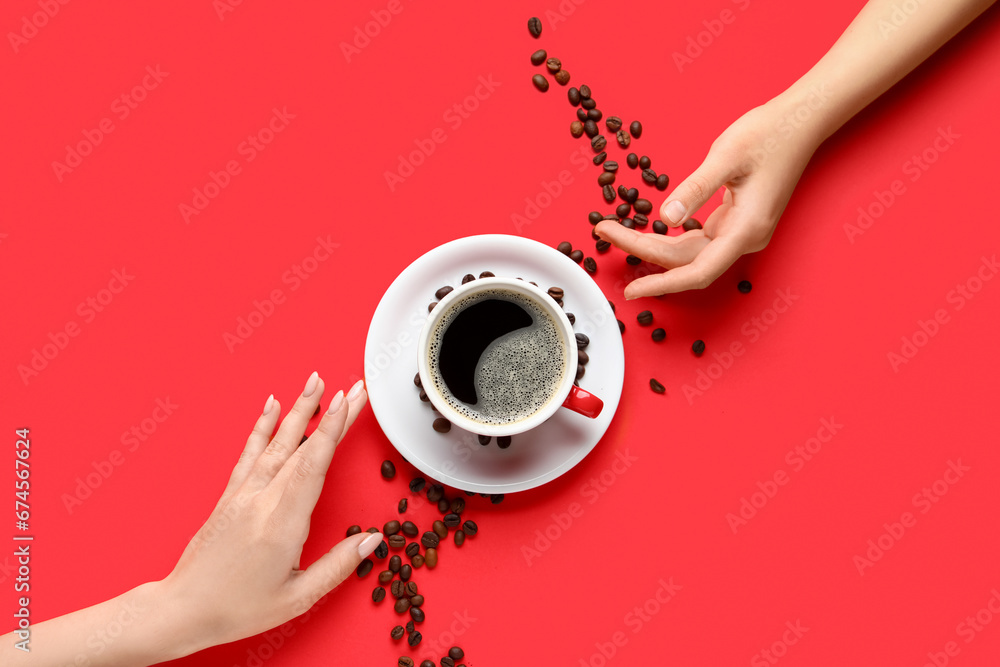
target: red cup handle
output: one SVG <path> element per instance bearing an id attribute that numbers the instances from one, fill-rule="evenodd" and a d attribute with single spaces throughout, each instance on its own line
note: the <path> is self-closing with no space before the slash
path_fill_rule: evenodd
<path id="1" fill-rule="evenodd" d="M 563 406 L 588 418 L 595 418 L 599 416 L 604 406 L 603 400 L 591 393 L 575 385 L 571 387 L 569 394 L 563 404 Z"/>

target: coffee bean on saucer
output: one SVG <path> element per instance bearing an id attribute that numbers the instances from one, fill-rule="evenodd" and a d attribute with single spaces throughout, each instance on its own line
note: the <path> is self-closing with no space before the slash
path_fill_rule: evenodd
<path id="1" fill-rule="evenodd" d="M 698 230 L 703 228 L 701 223 L 695 219 L 691 218 L 683 223 L 682 228 L 686 231 Z"/>
<path id="2" fill-rule="evenodd" d="M 426 481 L 423 477 L 416 477 L 410 481 L 409 486 L 411 492 L 418 493 L 425 487 Z"/>
<path id="3" fill-rule="evenodd" d="M 620 222 L 621 225 L 629 229 L 635 229 L 634 221 L 630 218 L 623 218 Z"/>
<path id="4" fill-rule="evenodd" d="M 704 353 L 705 349 L 705 343 L 701 340 L 696 340 L 692 345 L 692 351 L 696 356 L 700 356 Z"/>
<path id="5" fill-rule="evenodd" d="M 373 602 L 378 603 L 382 602 L 386 595 L 386 591 L 382 586 L 378 586 L 373 590 L 372 594 L 372 598 Z"/>
<path id="6" fill-rule="evenodd" d="M 581 123 L 585 123 L 588 120 L 587 111 L 588 110 L 581 108 L 576 109 L 576 114 L 577 118 Z"/>
<path id="7" fill-rule="evenodd" d="M 589 361 L 589 356 L 587 352 L 581 349 L 578 349 L 578 363 L 581 365 L 586 365 Z"/>
<path id="8" fill-rule="evenodd" d="M 414 647 L 420 644 L 422 637 L 421 633 L 417 631 L 413 631 L 409 633 L 407 641 L 410 646 Z M 412 660 L 410 664 L 412 666 Z"/>
<path id="9" fill-rule="evenodd" d="M 563 254 L 568 256 L 572 250 L 572 245 L 569 241 L 564 241 L 559 243 L 556 249 Z"/>
<path id="10" fill-rule="evenodd" d="M 593 211 L 588 214 L 588 220 L 591 225 L 595 225 L 604 219 L 601 213 L 597 211 Z M 417 377 L 419 378 L 419 373 Z"/>
<path id="11" fill-rule="evenodd" d="M 384 460 L 381 465 L 381 475 L 386 479 L 391 479 L 395 476 L 396 472 L 394 464 L 388 460 Z"/>
<path id="12" fill-rule="evenodd" d="M 462 279 L 461 283 L 463 284 L 463 285 L 476 279 L 474 275 L 470 274 L 466 274 Z"/>
<path id="13" fill-rule="evenodd" d="M 539 38 L 542 32 L 542 24 L 539 18 L 535 17 L 531 17 L 528 21 L 528 27 L 530 35 L 535 38 Z"/>
<path id="14" fill-rule="evenodd" d="M 662 328 L 658 328 L 652 331 L 651 337 L 654 342 L 660 342 L 666 338 L 666 331 Z"/>
<path id="15" fill-rule="evenodd" d="M 666 235 L 668 231 L 667 225 L 660 220 L 655 220 L 653 223 L 653 232 L 662 235 Z"/>
<path id="16" fill-rule="evenodd" d="M 363 532 L 359 525 L 352 525 L 347 529 L 346 534 L 347 537 Z"/>
<path id="17" fill-rule="evenodd" d="M 622 334 L 625 332 L 625 325 L 623 321 L 619 319 L 617 321 L 619 329 Z"/>
<path id="18" fill-rule="evenodd" d="M 600 120 L 604 116 L 600 109 L 594 108 L 588 110 L 588 118 L 596 122 Z"/>
<path id="19" fill-rule="evenodd" d="M 548 58 L 545 64 L 548 71 L 553 74 L 561 70 L 561 61 L 557 58 Z"/>
<path id="20" fill-rule="evenodd" d="M 566 315 L 569 320 L 571 324 L 575 324 L 576 319 L 574 314 L 572 313 L 566 313 Z"/>
<path id="21" fill-rule="evenodd" d="M 665 388 L 659 381 L 652 377 L 649 382 L 650 387 L 652 391 L 658 394 L 665 394 Z"/>
<path id="22" fill-rule="evenodd" d="M 645 227 L 648 223 L 648 216 L 642 213 L 637 213 L 632 217 L 637 227 Z"/>
<path id="23" fill-rule="evenodd" d="M 554 286 L 555 287 L 550 287 L 547 291 L 548 295 L 555 299 L 562 299 L 565 295 L 563 288 Z"/>
<path id="24" fill-rule="evenodd" d="M 415 569 L 422 567 L 424 563 L 424 556 L 420 554 L 415 554 L 417 555 L 412 556 L 411 561 L 412 567 Z"/>
<path id="25" fill-rule="evenodd" d="M 602 192 L 605 202 L 610 203 L 615 200 L 616 196 L 614 188 L 610 185 L 605 185 Z"/>
<path id="26" fill-rule="evenodd" d="M 535 74 L 532 78 L 532 82 L 535 87 L 541 92 L 545 92 L 548 90 L 549 86 L 548 80 L 541 74 Z"/>
<path id="27" fill-rule="evenodd" d="M 608 185 L 615 182 L 615 173 L 607 171 L 603 171 L 599 176 L 597 180 L 599 186 Z"/>
<path id="28" fill-rule="evenodd" d="M 606 152 L 603 151 L 597 155 L 593 159 L 593 165 L 600 165 L 605 162 L 607 156 Z"/>
<path id="29" fill-rule="evenodd" d="M 461 660 L 465 655 L 463 650 L 459 646 L 454 646 L 449 649 L 448 653 L 448 657 L 456 661 Z"/>
<path id="30" fill-rule="evenodd" d="M 490 500 L 492 504 L 497 504 L 501 503 L 504 499 L 504 494 L 490 494 Z"/>
<path id="31" fill-rule="evenodd" d="M 580 86 L 580 94 L 583 99 L 587 99 L 591 98 L 591 89 L 585 84 Z"/>
<path id="32" fill-rule="evenodd" d="M 560 71 L 555 73 L 553 77 L 560 85 L 564 86 L 569 83 L 571 76 L 569 72 L 565 69 L 561 69 Z"/>
<path id="33" fill-rule="evenodd" d="M 404 629 L 401 625 L 397 625 L 392 628 L 390 635 L 393 640 L 398 640 L 402 638 L 405 633 Z"/>
<path id="34" fill-rule="evenodd" d="M 628 133 L 623 130 L 617 130 L 616 136 L 617 142 L 622 149 L 626 148 L 631 144 L 631 139 Z"/>
<path id="35" fill-rule="evenodd" d="M 422 385 L 420 378 L 419 372 L 417 372 L 414 377 L 413 381 L 415 386 L 417 387 L 421 387 Z"/>
<path id="36" fill-rule="evenodd" d="M 650 168 L 642 170 L 641 176 L 644 182 L 649 185 L 655 185 L 657 177 L 658 177 L 655 171 Z"/>
<path id="37" fill-rule="evenodd" d="M 456 498 L 451 501 L 451 512 L 459 515 L 465 510 L 466 504 L 465 500 L 461 498 Z"/>
<path id="38" fill-rule="evenodd" d="M 421 388 L 419 392 L 419 399 L 423 402 L 428 402 L 430 401 L 429 396 L 428 396 L 423 388 Z"/>
<path id="39" fill-rule="evenodd" d="M 629 188 L 626 193 L 626 196 L 622 198 L 632 204 L 637 201 L 639 192 L 637 188 Z"/>
<path id="40" fill-rule="evenodd" d="M 638 156 L 634 153 L 628 153 L 626 160 L 627 164 L 630 168 L 634 169 L 638 166 L 639 162 Z"/>
<path id="41" fill-rule="evenodd" d="M 374 566 L 374 564 L 372 560 L 366 557 L 359 565 L 356 570 L 356 573 L 359 578 L 363 577 L 370 573 Z"/>
<path id="42" fill-rule="evenodd" d="M 598 135 L 593 137 L 591 141 L 591 145 L 594 152 L 598 153 L 604 150 L 607 145 L 607 139 L 602 135 Z"/>
<path id="43" fill-rule="evenodd" d="M 645 169 L 649 169 L 651 166 L 651 161 L 649 157 L 644 155 L 639 159 L 638 163 L 640 168 L 644 170 Z"/>
<path id="44" fill-rule="evenodd" d="M 426 564 L 428 568 L 432 569 L 437 566 L 438 560 L 438 554 L 435 547 L 427 548 L 427 549 L 424 555 L 424 559 Z"/>
<path id="45" fill-rule="evenodd" d="M 427 310 L 430 312 L 436 307 L 437 303 L 436 301 L 428 304 Z"/>
<path id="46" fill-rule="evenodd" d="M 584 132 L 584 124 L 577 120 L 572 122 L 570 126 L 571 135 L 575 138 L 579 138 Z"/>
<path id="47" fill-rule="evenodd" d="M 402 514 L 406 512 L 408 505 L 408 501 L 405 497 L 399 501 L 397 508 L 398 513 Z"/>
<path id="48" fill-rule="evenodd" d="M 747 280 L 743 280 L 738 283 L 738 292 L 745 294 L 750 293 L 752 289 L 752 284 Z"/>
<path id="49" fill-rule="evenodd" d="M 587 136 L 591 138 L 595 137 L 599 134 L 599 130 L 596 124 L 593 120 L 587 119 L 583 124 L 583 128 L 584 132 Z"/>
<path id="50" fill-rule="evenodd" d="M 484 271 L 480 273 L 479 277 L 480 279 L 484 278 L 495 277 L 494 273 L 490 271 Z"/>
<path id="51" fill-rule="evenodd" d="M 438 511 L 442 513 L 447 513 L 449 506 L 449 500 L 443 498 L 438 501 Z"/>
<path id="52" fill-rule="evenodd" d="M 581 108 L 588 110 L 588 111 L 596 108 L 596 101 L 591 98 L 581 100 Z"/>
<path id="53" fill-rule="evenodd" d="M 441 417 L 435 419 L 433 423 L 433 428 L 436 432 L 441 433 L 449 433 L 451 426 L 451 422 L 445 418 Z"/>
<path id="54" fill-rule="evenodd" d="M 604 253 L 608 251 L 611 247 L 611 243 L 605 240 L 601 239 L 596 242 L 595 248 L 598 253 Z"/>
<path id="55" fill-rule="evenodd" d="M 632 136 L 637 139 L 641 137 L 642 131 L 642 124 L 637 120 L 631 123 L 629 127 L 629 131 Z"/>
<path id="56" fill-rule="evenodd" d="M 579 89 L 575 87 L 571 87 L 568 91 L 568 99 L 570 103 L 574 106 L 579 106 L 581 99 Z"/>
<path id="57" fill-rule="evenodd" d="M 583 266 L 586 271 L 591 274 L 595 274 L 597 270 L 597 264 L 595 259 L 591 257 L 586 257 L 583 262 Z"/>
<path id="58" fill-rule="evenodd" d="M 659 174 L 656 181 L 655 186 L 659 191 L 663 191 L 667 189 L 669 185 L 669 179 L 668 175 L 664 174 Z"/>
<path id="59" fill-rule="evenodd" d="M 489 436 L 482 435 L 478 435 L 478 440 L 480 445 L 485 446 L 491 443 L 491 437 Z"/>
<path id="60" fill-rule="evenodd" d="M 466 536 L 471 537 L 477 534 L 478 530 L 478 525 L 474 521 L 470 520 L 466 520 L 463 524 L 462 529 Z"/>
<path id="61" fill-rule="evenodd" d="M 640 258 L 630 254 L 626 258 L 626 262 L 630 265 L 635 266 L 640 264 L 642 260 Z"/>
<path id="62" fill-rule="evenodd" d="M 530 58 L 531 64 L 536 66 L 540 65 L 544 63 L 547 57 L 546 51 L 542 49 L 537 51 L 532 54 Z"/>
<path id="63" fill-rule="evenodd" d="M 616 116 L 609 116 L 606 121 L 606 125 L 607 129 L 611 132 L 616 132 L 621 128 L 623 123 L 621 118 Z"/>
<path id="64" fill-rule="evenodd" d="M 652 211 L 652 203 L 646 199 L 640 198 L 635 201 L 633 205 L 634 209 L 639 213 L 648 214 Z"/>
<path id="65" fill-rule="evenodd" d="M 384 570 L 379 573 L 378 578 L 379 582 L 384 584 L 392 581 L 395 573 L 390 570 Z"/>
<path id="66" fill-rule="evenodd" d="M 578 381 L 584 377 L 586 369 L 583 365 L 578 365 L 575 378 Z"/>
<path id="67" fill-rule="evenodd" d="M 585 349 L 589 345 L 590 341 L 589 337 L 583 333 L 576 333 L 575 337 L 577 344 L 579 350 Z"/>
<path id="68" fill-rule="evenodd" d="M 408 564 L 404 564 L 401 568 L 399 574 L 400 580 L 405 582 L 409 580 L 412 575 L 412 567 Z"/>

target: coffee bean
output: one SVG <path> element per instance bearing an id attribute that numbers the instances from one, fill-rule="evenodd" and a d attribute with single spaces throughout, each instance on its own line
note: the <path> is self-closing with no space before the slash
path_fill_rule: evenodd
<path id="1" fill-rule="evenodd" d="M 400 580 L 406 582 L 411 578 L 412 574 L 412 567 L 408 564 L 404 564 L 401 568 L 399 574 Z"/>
<path id="2" fill-rule="evenodd" d="M 438 558 L 438 554 L 436 548 L 432 547 L 427 549 L 424 555 L 425 562 L 428 568 L 432 569 L 437 566 Z"/>
<path id="3" fill-rule="evenodd" d="M 384 570 L 379 573 L 378 578 L 379 582 L 384 584 L 391 582 L 393 578 L 395 573 L 390 570 Z"/>
<path id="4" fill-rule="evenodd" d="M 463 285 L 476 279 L 474 275 L 470 274 L 466 274 L 462 279 L 461 283 L 463 284 Z"/>
<path id="5" fill-rule="evenodd" d="M 553 75 L 553 77 L 557 83 L 564 86 L 569 83 L 571 76 L 567 70 L 561 69 Z"/>
<path id="6" fill-rule="evenodd" d="M 436 418 L 433 423 L 433 428 L 436 432 L 443 433 L 447 433 L 450 431 L 451 425 L 450 421 L 442 417 Z"/>
<path id="7" fill-rule="evenodd" d="M 395 599 L 398 599 L 404 596 L 403 588 L 404 584 L 398 580 L 394 580 L 396 581 L 392 581 L 390 588 L 390 592 Z"/>
<path id="8" fill-rule="evenodd" d="M 575 138 L 581 137 L 584 131 L 584 125 L 579 121 L 573 121 L 570 126 L 571 135 Z"/>
<path id="9" fill-rule="evenodd" d="M 387 536 L 392 536 L 399 532 L 401 527 L 401 523 L 396 520 L 390 520 L 384 524 L 382 533 Z"/>
<path id="10" fill-rule="evenodd" d="M 622 149 L 626 148 L 631 144 L 631 139 L 628 133 L 623 130 L 617 130 L 616 136 L 617 142 Z"/>
<path id="11" fill-rule="evenodd" d="M 372 598 L 373 602 L 378 603 L 382 602 L 386 595 L 386 591 L 382 586 L 378 586 L 373 590 L 372 594 Z"/>
<path id="12" fill-rule="evenodd" d="M 585 123 L 588 119 L 587 110 L 582 108 L 577 108 L 576 113 L 577 118 L 581 123 Z"/>
<path id="13" fill-rule="evenodd" d="M 595 225 L 604 219 L 601 213 L 597 211 L 593 211 L 588 214 L 588 220 L 591 225 Z"/>
<path id="14" fill-rule="evenodd" d="M 463 524 L 462 529 L 466 536 L 471 537 L 477 534 L 478 530 L 478 525 L 474 521 L 470 520 L 466 520 Z"/>
<path id="15" fill-rule="evenodd" d="M 438 302 L 435 301 L 428 304 L 427 310 L 430 312 L 435 308 Z"/>
<path id="16" fill-rule="evenodd" d="M 438 511 L 442 513 L 447 513 L 449 506 L 449 502 L 447 499 L 443 498 L 438 501 Z"/>
<path id="17" fill-rule="evenodd" d="M 649 168 L 643 169 L 641 176 L 644 182 L 649 185 L 655 185 L 657 177 L 657 175 L 655 171 Z"/>
<path id="18" fill-rule="evenodd" d="M 593 150 L 596 153 L 603 151 L 607 144 L 607 141 L 603 135 L 598 135 L 593 137 L 591 144 Z"/>
<path id="19" fill-rule="evenodd" d="M 535 38 L 540 37 L 542 30 L 542 24 L 539 18 L 535 17 L 531 17 L 528 21 L 528 25 L 529 33 Z"/>
<path id="20" fill-rule="evenodd" d="M 584 256 L 581 250 L 578 249 L 571 252 L 569 256 L 574 262 L 579 263 L 581 262 Z"/>
<path id="21" fill-rule="evenodd" d="M 406 544 L 406 538 L 402 535 L 393 535 L 388 538 L 389 547 L 395 549 L 399 549 L 403 548 Z"/>
<path id="22" fill-rule="evenodd" d="M 628 216 L 631 210 L 631 205 L 626 202 L 621 204 L 616 207 L 616 217 L 620 219 Z"/>
<path id="23" fill-rule="evenodd" d="M 548 80 L 541 74 L 535 74 L 532 78 L 532 82 L 535 87 L 541 92 L 545 92 L 548 90 L 549 86 Z"/>
<path id="24" fill-rule="evenodd" d="M 420 554 L 415 554 L 411 559 L 412 568 L 417 569 L 423 566 L 424 562 L 424 556 Z"/>
<path id="25" fill-rule="evenodd" d="M 561 70 L 561 61 L 557 58 L 553 58 L 546 59 L 546 67 L 549 72 L 553 74 Z"/>
<path id="26" fill-rule="evenodd" d="M 614 314 L 616 311 L 616 307 L 614 303 L 614 302 L 609 299 L 606 301 Z"/>
<path id="27" fill-rule="evenodd" d="M 626 159 L 628 166 L 633 169 L 637 167 L 639 163 L 639 159 L 635 153 L 629 153 Z"/>
<path id="28" fill-rule="evenodd" d="M 373 552 L 376 558 L 381 559 L 385 558 L 388 554 L 388 544 L 383 539 Z"/>
<path id="29" fill-rule="evenodd" d="M 405 625 L 405 629 L 408 634 L 411 633 L 415 632 L 415 626 L 413 620 L 408 620 Z"/>
<path id="30" fill-rule="evenodd" d="M 637 213 L 632 216 L 636 226 L 636 227 L 640 228 L 644 227 L 648 224 L 649 220 L 647 215 L 642 213 Z"/>
<path id="31" fill-rule="evenodd" d="M 361 534 L 362 530 L 359 525 L 353 525 L 348 528 L 346 532 L 346 536 L 349 537 L 356 534 Z"/>
<path id="32" fill-rule="evenodd" d="M 394 464 L 388 460 L 384 460 L 381 465 L 381 475 L 386 479 L 391 479 L 395 476 L 396 472 Z"/>
<path id="33" fill-rule="evenodd" d="M 432 524 L 432 528 L 433 532 L 437 537 L 442 538 L 446 538 L 448 533 L 447 526 L 440 520 L 435 520 Z M 436 546 L 435 544 L 430 546 Z"/>
<path id="34" fill-rule="evenodd" d="M 664 191 L 668 188 L 669 184 L 669 177 L 665 174 L 659 174 L 656 181 L 655 186 L 659 191 Z"/>
<path id="35" fill-rule="evenodd" d="M 411 492 L 418 493 L 425 487 L 426 481 L 423 477 L 416 477 L 410 481 L 409 486 Z"/>
<path id="36" fill-rule="evenodd" d="M 599 176 L 597 180 L 599 186 L 603 186 L 611 184 L 615 181 L 615 173 L 607 171 L 603 171 Z"/>
<path id="37" fill-rule="evenodd" d="M 606 172 L 617 172 L 618 168 L 618 163 L 615 161 L 606 161 L 603 167 Z"/>
<path id="38" fill-rule="evenodd" d="M 653 223 L 653 232 L 657 234 L 663 235 L 667 234 L 668 229 L 667 225 L 660 220 L 654 220 Z"/>
<path id="39" fill-rule="evenodd" d="M 583 333 L 576 333 L 575 336 L 576 341 L 578 350 L 583 350 L 589 345 L 590 341 L 589 337 Z"/>
<path id="40" fill-rule="evenodd" d="M 616 196 L 614 188 L 610 184 L 603 187 L 602 195 L 604 199 L 607 203 L 611 203 L 615 200 Z"/>
<path id="41" fill-rule="evenodd" d="M 646 199 L 640 198 L 634 202 L 633 206 L 636 211 L 640 213 L 647 214 L 651 213 L 653 207 L 651 202 Z"/>
<path id="42" fill-rule="evenodd" d="M 440 667 L 455 667 L 455 661 L 447 656 L 441 659 L 440 663 Z"/>
<path id="43" fill-rule="evenodd" d="M 588 110 L 588 118 L 596 122 L 601 120 L 603 116 L 601 110 L 596 108 Z"/>
<path id="44" fill-rule="evenodd" d="M 394 554 L 390 559 L 388 565 L 388 569 L 394 573 L 398 573 L 401 567 L 402 563 L 400 556 Z"/>
<path id="45" fill-rule="evenodd" d="M 558 251 L 568 256 L 572 250 L 572 244 L 567 241 L 563 241 L 558 244 L 556 248 Z"/>
<path id="46" fill-rule="evenodd" d="M 588 119 L 583 124 L 584 133 L 591 138 L 596 137 L 599 133 L 599 129 L 594 121 Z"/>
<path id="47" fill-rule="evenodd" d="M 705 349 L 705 343 L 701 340 L 696 340 L 692 345 L 692 351 L 696 356 L 700 356 L 704 353 Z"/>
<path id="48" fill-rule="evenodd" d="M 411 606 L 411 610 L 416 607 L 420 607 L 424 602 L 424 596 L 417 594 L 411 596 L 410 598 Z M 420 620 L 416 622 L 421 622 Z"/>
<path id="49" fill-rule="evenodd" d="M 366 557 L 359 565 L 356 570 L 357 577 L 363 577 L 370 573 L 374 566 L 374 564 L 372 560 Z"/>
<path id="50" fill-rule="evenodd" d="M 589 111 L 590 110 L 596 108 L 596 101 L 591 98 L 581 100 L 581 108 Z"/>
<path id="51" fill-rule="evenodd" d="M 606 121 L 606 125 L 607 129 L 611 132 L 616 132 L 622 127 L 623 123 L 621 118 L 616 116 L 609 116 Z"/>
<path id="52" fill-rule="evenodd" d="M 531 64 L 536 66 L 540 65 L 546 61 L 547 55 L 546 50 L 538 50 L 532 54 L 530 58 Z"/>
<path id="53" fill-rule="evenodd" d="M 665 394 L 665 388 L 659 381 L 654 378 L 649 379 L 649 384 L 652 391 L 658 394 Z"/>
<path id="54" fill-rule="evenodd" d="M 635 229 L 634 221 L 630 218 L 623 218 L 620 222 L 621 225 L 629 229 Z"/>
<path id="55" fill-rule="evenodd" d="M 578 366 L 576 371 L 576 375 L 575 377 L 576 381 L 578 381 L 583 378 L 584 374 L 585 374 L 586 368 L 583 366 Z"/>
<path id="56" fill-rule="evenodd" d="M 666 338 L 666 331 L 662 328 L 658 328 L 652 331 L 651 337 L 654 342 L 660 342 Z"/>
<path id="57" fill-rule="evenodd" d="M 752 284 L 747 280 L 743 280 L 738 283 L 738 292 L 745 294 L 750 293 L 752 289 Z"/>
<path id="58" fill-rule="evenodd" d="M 588 353 L 583 350 L 578 349 L 578 363 L 581 365 L 586 365 L 589 361 L 589 357 Z"/>
<path id="59" fill-rule="evenodd" d="M 404 636 L 405 632 L 403 626 L 397 625 L 392 628 L 390 635 L 393 640 L 399 640 Z M 412 665 L 412 660 L 410 664 Z M 400 665 L 403 663 L 399 663 Z"/>
<path id="60" fill-rule="evenodd" d="M 630 254 L 626 258 L 626 262 L 630 265 L 635 266 L 640 264 L 642 260 L 640 258 Z"/>
<path id="61" fill-rule="evenodd" d="M 629 188 L 625 198 L 629 203 L 633 204 L 638 198 L 638 188 Z"/>
<path id="62" fill-rule="evenodd" d="M 408 598 L 404 597 L 399 597 L 396 601 L 394 605 L 394 610 L 399 614 L 404 613 L 410 608 L 411 604 Z"/>
<path id="63" fill-rule="evenodd" d="M 595 274 L 597 270 L 597 264 L 595 259 L 591 257 L 586 257 L 583 262 L 583 266 L 586 271 L 591 274 Z"/>
<path id="64" fill-rule="evenodd" d="M 628 196 L 628 189 L 623 185 L 619 185 L 617 189 L 618 196 L 620 196 L 625 203 L 630 203 L 627 198 Z M 617 217 L 623 217 L 622 215 Z"/>
<path id="65" fill-rule="evenodd" d="M 407 596 L 411 597 L 418 594 L 418 585 L 414 581 L 410 581 L 405 584 L 405 592 Z M 413 602 L 411 598 L 411 603 Z"/>
<path id="66" fill-rule="evenodd" d="M 466 506 L 465 500 L 461 498 L 454 498 L 451 503 L 451 512 L 455 514 L 461 514 L 464 510 Z"/>
<path id="67" fill-rule="evenodd" d="M 484 278 L 495 277 L 494 273 L 490 271 L 484 271 L 479 274 L 480 279 Z"/>
<path id="68" fill-rule="evenodd" d="M 418 553 L 420 549 L 420 545 L 416 542 L 411 542 L 406 546 L 405 550 L 405 554 L 411 558 Z M 413 527 L 414 535 L 415 536 L 417 530 L 415 525 L 409 522 L 408 523 Z M 406 529 L 404 523 L 404 532 Z"/>
<path id="69" fill-rule="evenodd" d="M 491 437 L 489 436 L 482 435 L 478 435 L 478 440 L 480 445 L 485 446 L 491 443 Z"/>
<path id="70" fill-rule="evenodd" d="M 647 326 L 653 322 L 653 316 L 650 310 L 646 310 L 641 312 L 637 316 L 637 320 L 639 324 L 643 326 Z"/>
<path id="71" fill-rule="evenodd" d="M 625 332 L 625 326 L 624 322 L 619 319 L 617 321 L 619 329 L 622 334 Z"/>
<path id="72" fill-rule="evenodd" d="M 409 633 L 407 641 L 410 646 L 413 647 L 419 645 L 422 639 L 422 634 L 414 630 Z M 413 665 L 412 660 L 409 665 Z"/>
<path id="73" fill-rule="evenodd" d="M 497 504 L 501 503 L 504 499 L 504 494 L 490 494 L 490 500 L 492 504 Z"/>
<path id="74" fill-rule="evenodd" d="M 642 124 L 637 120 L 631 123 L 629 127 L 629 131 L 632 136 L 637 139 L 641 137 L 642 131 Z"/>
<path id="75" fill-rule="evenodd" d="M 374 534 L 379 532 L 378 528 L 374 527 L 369 527 L 366 532 L 370 534 Z"/>
<path id="76" fill-rule="evenodd" d="M 556 300 L 562 299 L 565 293 L 562 287 L 551 287 L 547 290 L 547 294 L 551 297 Z"/>
<path id="77" fill-rule="evenodd" d="M 459 646 L 454 646 L 449 649 L 448 654 L 449 657 L 456 661 L 461 660 L 465 655 L 463 650 Z"/>
<path id="78" fill-rule="evenodd" d="M 428 659 L 423 661 L 422 661 L 419 666 L 420 667 L 435 667 L 434 662 Z"/>
<path id="79" fill-rule="evenodd" d="M 698 230 L 703 228 L 701 223 L 695 219 L 691 218 L 683 223 L 682 228 L 686 231 Z"/>
<path id="80" fill-rule="evenodd" d="M 408 657 L 404 656 L 399 658 L 397 663 L 397 667 L 415 667 L 414 661 Z"/>
<path id="81" fill-rule="evenodd" d="M 583 99 L 587 99 L 591 98 L 591 89 L 586 85 L 580 85 L 580 94 Z"/>
<path id="82" fill-rule="evenodd" d="M 651 161 L 649 157 L 644 155 L 639 160 L 639 167 L 642 169 L 647 169 L 651 167 Z"/>
<path id="83" fill-rule="evenodd" d="M 594 165 L 601 165 L 605 161 L 607 157 L 607 153 L 602 151 L 602 152 L 594 156 L 593 161 Z"/>
<path id="84" fill-rule="evenodd" d="M 575 87 L 571 87 L 568 91 L 568 99 L 572 106 L 577 106 L 580 104 L 581 100 L 579 89 Z"/>
<path id="85" fill-rule="evenodd" d="M 413 381 L 415 386 L 419 388 L 419 387 L 423 386 L 422 385 L 420 378 L 419 372 L 417 372 L 414 377 Z"/>
<path id="86" fill-rule="evenodd" d="M 596 242 L 595 248 L 598 253 L 604 253 L 608 251 L 611 247 L 611 243 L 603 239 Z M 595 263 L 595 269 L 596 267 L 596 261 Z"/>
<path id="87" fill-rule="evenodd" d="M 455 513 L 449 513 L 444 516 L 443 521 L 444 525 L 448 528 L 456 528 L 461 524 L 461 519 L 459 515 Z M 444 534 L 447 535 L 447 532 Z"/>
<path id="88" fill-rule="evenodd" d="M 569 320 L 571 324 L 575 324 L 575 315 L 572 313 L 566 313 L 566 315 Z"/>
<path id="89" fill-rule="evenodd" d="M 428 531 L 421 536 L 421 544 L 426 548 L 436 548 L 440 541 L 439 535 L 434 532 Z"/>

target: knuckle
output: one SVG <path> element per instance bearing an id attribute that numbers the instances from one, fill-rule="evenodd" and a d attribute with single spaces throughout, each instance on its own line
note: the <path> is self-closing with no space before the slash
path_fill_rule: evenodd
<path id="1" fill-rule="evenodd" d="M 702 176 L 698 174 L 693 174 L 688 180 L 688 190 L 692 198 L 701 201 L 708 199 L 711 195 L 710 186 L 707 180 Z"/>

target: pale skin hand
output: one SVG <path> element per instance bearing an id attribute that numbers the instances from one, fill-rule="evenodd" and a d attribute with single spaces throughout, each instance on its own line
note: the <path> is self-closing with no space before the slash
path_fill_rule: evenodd
<path id="1" fill-rule="evenodd" d="M 899 21 L 899 0 L 870 0 L 835 44 L 811 70 L 782 94 L 742 116 L 716 139 L 702 165 L 673 191 L 659 209 L 663 222 L 676 228 L 689 219 L 721 188 L 725 188 L 723 203 L 706 218 L 703 230 L 693 230 L 676 237 L 641 233 L 606 220 L 597 225 L 597 234 L 625 251 L 670 270 L 634 280 L 625 289 L 626 300 L 708 287 L 742 255 L 761 250 L 767 245 L 800 177 L 817 147 L 866 105 L 882 94 L 985 10 L 994 0 L 921 1 L 916 11 Z"/>
<path id="2" fill-rule="evenodd" d="M 173 571 L 163 580 L 144 584 L 106 602 L 31 627 L 30 654 L 15 649 L 15 634 L 0 636 L 0 663 L 6 667 L 63 667 L 86 657 L 89 667 L 142 666 L 179 658 L 210 646 L 234 641 L 263 632 L 302 614 L 355 570 L 382 540 L 381 534 L 363 533 L 346 538 L 304 570 L 300 569 L 301 551 L 309 531 L 310 519 L 336 448 L 368 399 L 360 380 L 346 396 L 339 391 L 306 443 L 298 444 L 324 392 L 324 383 L 314 372 L 304 390 L 272 438 L 280 413 L 280 404 L 269 396 L 217 506 L 182 554 Z"/>

